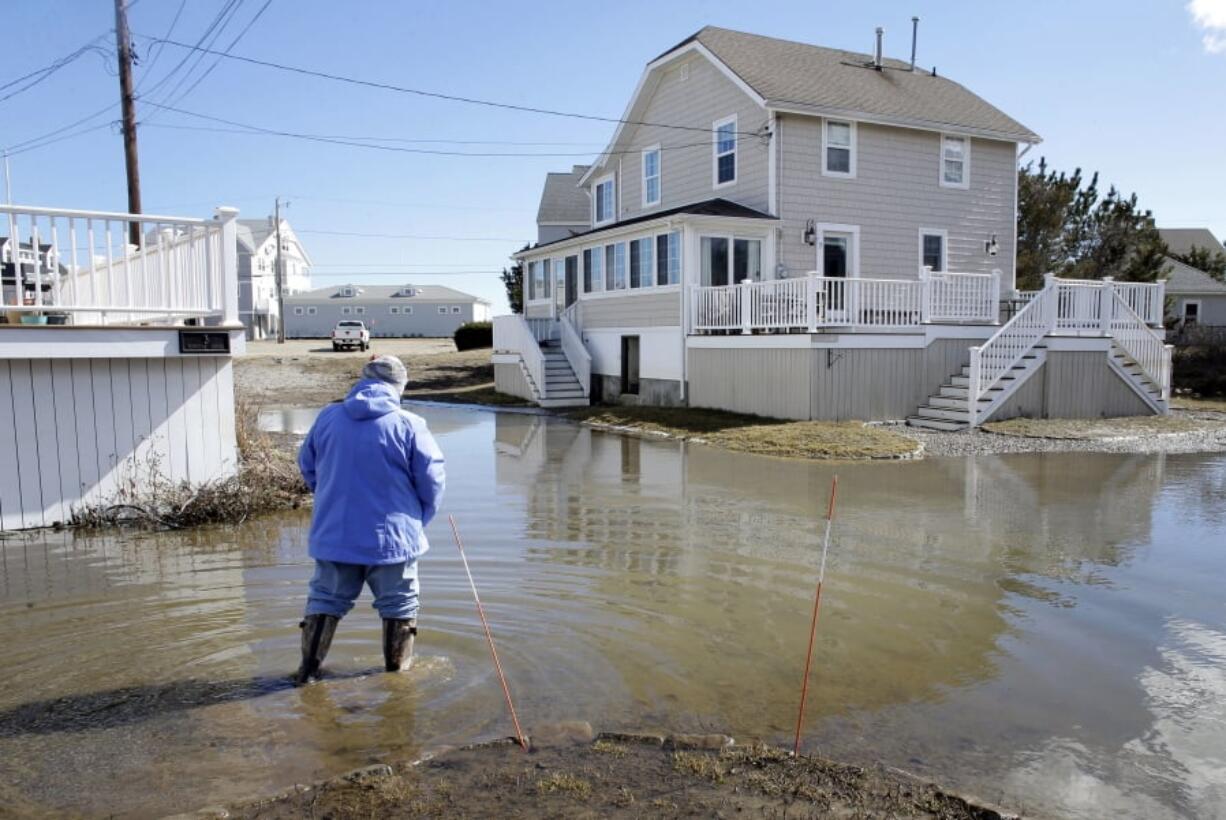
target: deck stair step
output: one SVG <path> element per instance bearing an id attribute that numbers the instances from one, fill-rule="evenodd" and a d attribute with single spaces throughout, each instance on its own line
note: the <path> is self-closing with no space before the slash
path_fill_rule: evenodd
<path id="1" fill-rule="evenodd" d="M 969 425 L 964 421 L 957 421 L 946 419 L 931 417 L 924 415 L 916 415 L 907 417 L 907 424 L 913 427 L 930 429 L 948 432 L 954 432 L 966 429 Z"/>

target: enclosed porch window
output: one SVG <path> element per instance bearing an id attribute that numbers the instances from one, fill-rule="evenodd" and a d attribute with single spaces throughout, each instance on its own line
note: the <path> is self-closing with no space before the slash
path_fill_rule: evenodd
<path id="1" fill-rule="evenodd" d="M 739 283 L 746 280 L 761 281 L 761 240 L 719 236 L 703 236 L 700 241 L 701 251 L 701 283 L 705 286 L 719 286 Z"/>

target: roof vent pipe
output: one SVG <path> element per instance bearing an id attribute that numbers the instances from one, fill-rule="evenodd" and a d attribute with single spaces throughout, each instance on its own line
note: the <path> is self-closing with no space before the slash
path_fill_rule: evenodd
<path id="1" fill-rule="evenodd" d="M 884 29 L 878 26 L 875 31 L 876 39 L 873 67 L 879 71 L 882 69 L 882 44 Z"/>
<path id="2" fill-rule="evenodd" d="M 914 15 L 912 18 L 913 28 L 912 47 L 911 51 L 910 70 L 914 72 L 916 64 L 917 40 L 919 17 Z"/>

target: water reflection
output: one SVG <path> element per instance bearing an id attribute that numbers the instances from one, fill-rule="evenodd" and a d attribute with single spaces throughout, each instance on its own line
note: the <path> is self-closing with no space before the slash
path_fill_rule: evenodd
<path id="1" fill-rule="evenodd" d="M 806 734 L 810 746 L 834 755 L 899 765 L 1026 810 L 1089 817 L 1108 811 L 1147 816 L 1210 815 L 1221 806 L 1226 778 L 1226 629 L 1216 580 L 1222 576 L 1226 458 L 1062 454 L 838 466 L 841 494 Z M 169 813 L 260 792 L 433 746 L 507 732 L 503 707 L 459 563 L 444 528 L 432 527 L 433 549 L 423 564 L 421 663 L 410 676 L 370 674 L 380 661 L 378 619 L 363 601 L 337 632 L 328 682 L 299 691 L 282 683 L 297 661 L 297 624 L 307 575 L 305 510 L 225 528 L 168 534 L 45 534 L 0 540 L 0 629 L 6 637 L 5 687 L 0 687 L 0 800 L 14 811 Z M 819 519 L 834 466 L 732 454 L 696 445 L 621 437 L 542 417 L 422 408 L 446 450 L 452 482 L 446 508 L 458 517 L 520 710 L 527 723 L 579 717 L 608 726 L 730 730 L 741 738 L 786 739 L 793 718 L 819 544 Z M 310 424 L 305 415 L 275 421 L 288 431 Z"/>

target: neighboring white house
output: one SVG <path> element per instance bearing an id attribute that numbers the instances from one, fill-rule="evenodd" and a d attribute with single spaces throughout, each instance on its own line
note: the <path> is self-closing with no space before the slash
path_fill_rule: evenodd
<path id="1" fill-rule="evenodd" d="M 0 244 L 41 249 L 15 270 L 6 264 L 0 318 L 0 452 L 4 452 L 4 469 L 0 471 L 0 531 L 67 523 L 81 506 L 106 505 L 138 497 L 160 481 L 197 484 L 217 480 L 235 470 L 237 463 L 232 356 L 243 351 L 246 339 L 238 315 L 235 209 L 220 208 L 212 220 L 0 205 Z M 144 247 L 130 243 L 132 225 Z"/>
<path id="2" fill-rule="evenodd" d="M 1040 142 L 1035 133 L 956 82 L 898 60 L 707 27 L 649 62 L 606 149 L 578 180 L 589 201 L 588 230 L 542 242 L 515 255 L 525 268 L 525 315 L 495 318 L 495 372 L 498 389 L 552 406 L 610 400 L 710 407 L 783 418 L 909 420 L 914 424 L 951 429 L 1011 415 L 1092 416 L 1166 412 L 1170 356 L 1161 332 L 1162 286 L 1048 279 L 1039 292 L 1019 294 L 1014 287 L 1018 148 Z M 1021 310 L 1002 326 L 1002 298 Z M 551 176 L 541 202 L 553 200 Z"/>
<path id="3" fill-rule="evenodd" d="M 1220 327 L 1226 328 L 1226 284 L 1203 271 L 1172 258 L 1167 259 L 1170 268 L 1166 285 L 1168 300 L 1168 319 L 1181 326 Z M 1159 233 L 1173 253 L 1187 254 L 1194 248 L 1201 248 L 1212 253 L 1226 254 L 1225 248 L 1208 229 L 1159 229 Z"/>
<path id="4" fill-rule="evenodd" d="M 276 291 L 276 230 L 273 217 L 265 219 L 238 220 L 236 234 L 239 283 L 240 320 L 247 327 L 247 339 L 261 339 L 276 335 L 279 323 L 278 305 Z M 283 295 L 287 296 L 309 290 L 311 286 L 311 259 L 287 220 L 281 219 L 281 232 L 283 276 Z"/>
<path id="5" fill-rule="evenodd" d="M 392 286 L 347 284 L 321 288 L 285 297 L 286 335 L 290 338 L 326 338 L 340 320 L 362 320 L 373 337 L 451 337 L 460 325 L 476 321 L 490 321 L 490 305 L 486 300 L 445 286 L 408 284 Z"/>

